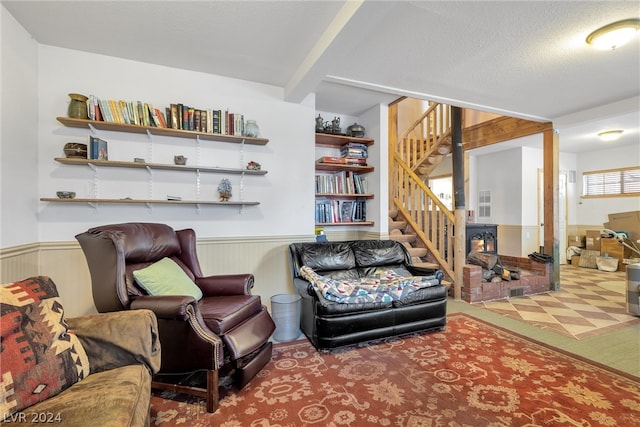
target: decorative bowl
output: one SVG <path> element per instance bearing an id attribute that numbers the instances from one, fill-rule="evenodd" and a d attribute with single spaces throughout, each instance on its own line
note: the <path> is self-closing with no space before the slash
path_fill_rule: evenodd
<path id="1" fill-rule="evenodd" d="M 70 142 L 65 144 L 64 148 L 64 152 L 67 158 L 87 158 L 87 144 Z"/>
<path id="2" fill-rule="evenodd" d="M 71 191 L 57 191 L 56 194 L 58 198 L 63 199 L 71 199 L 75 198 L 76 194 L 75 192 Z"/>
<path id="3" fill-rule="evenodd" d="M 348 136 L 357 137 L 364 137 L 365 134 L 365 130 L 364 126 L 354 123 L 354 124 L 348 127 L 347 130 L 347 134 Z"/>

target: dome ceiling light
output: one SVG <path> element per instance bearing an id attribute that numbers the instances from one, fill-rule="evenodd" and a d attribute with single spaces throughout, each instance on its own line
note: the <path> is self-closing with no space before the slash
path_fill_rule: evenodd
<path id="1" fill-rule="evenodd" d="M 597 134 L 600 139 L 607 142 L 616 140 L 620 138 L 622 136 L 623 130 L 610 130 L 608 131 L 604 131 Z"/>
<path id="2" fill-rule="evenodd" d="M 589 44 L 600 50 L 613 50 L 627 43 L 637 35 L 640 28 L 640 19 L 637 18 L 633 19 L 627 19 L 615 22 L 602 27 L 594 31 L 586 37 L 586 42 Z"/>

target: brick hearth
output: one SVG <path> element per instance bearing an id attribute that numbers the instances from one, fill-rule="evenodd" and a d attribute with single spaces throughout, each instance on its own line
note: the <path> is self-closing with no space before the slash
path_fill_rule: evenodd
<path id="1" fill-rule="evenodd" d="M 524 258 L 500 255 L 500 259 L 503 266 L 508 269 L 509 266 L 519 268 L 521 272 L 521 278 L 517 280 L 494 282 L 483 282 L 482 277 L 482 267 L 468 264 L 464 266 L 463 273 L 462 299 L 467 302 L 472 303 L 509 298 L 511 294 L 512 289 L 522 288 L 522 295 L 529 295 L 542 293 L 550 291 L 551 287 L 551 282 L 552 264 L 539 263 L 528 258 Z"/>

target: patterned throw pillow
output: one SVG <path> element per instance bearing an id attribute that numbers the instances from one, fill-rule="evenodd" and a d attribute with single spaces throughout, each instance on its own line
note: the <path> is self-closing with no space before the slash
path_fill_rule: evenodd
<path id="1" fill-rule="evenodd" d="M 45 276 L 38 276 L 0 287 L 0 330 L 1 334 L 0 349 L 1 368 L 0 397 L 0 419 L 5 419 L 10 415 L 59 393 L 73 384 L 89 375 L 89 360 L 77 336 L 69 332 L 65 321 L 63 308 L 55 285 L 51 279 Z"/>

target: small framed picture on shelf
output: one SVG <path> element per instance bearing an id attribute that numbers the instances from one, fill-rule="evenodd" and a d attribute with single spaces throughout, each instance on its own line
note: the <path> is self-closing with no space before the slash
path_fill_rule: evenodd
<path id="1" fill-rule="evenodd" d="M 100 138 L 89 135 L 89 159 L 98 160 L 108 160 L 108 145 L 107 141 Z"/>

